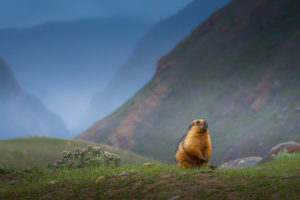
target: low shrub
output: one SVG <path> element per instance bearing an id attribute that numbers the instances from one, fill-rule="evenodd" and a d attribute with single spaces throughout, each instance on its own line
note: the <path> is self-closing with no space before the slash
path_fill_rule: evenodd
<path id="1" fill-rule="evenodd" d="M 290 158 L 291 158 L 294 153 L 290 154 L 287 150 L 288 149 L 284 148 L 283 151 L 280 151 L 276 154 L 272 154 L 272 158 L 275 160 Z"/>
<path id="2" fill-rule="evenodd" d="M 76 148 L 73 152 L 65 151 L 62 154 L 62 158 L 58 159 L 54 164 L 49 166 L 51 168 L 80 168 L 94 166 L 105 166 L 116 167 L 120 165 L 120 156 L 102 150 L 101 147 L 93 146 L 90 146 L 90 145 L 83 149 Z"/>

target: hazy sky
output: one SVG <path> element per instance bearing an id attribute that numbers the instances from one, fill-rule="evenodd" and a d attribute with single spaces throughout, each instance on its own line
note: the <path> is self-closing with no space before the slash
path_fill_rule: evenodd
<path id="1" fill-rule="evenodd" d="M 66 20 L 91 17 L 103 17 L 120 16 L 139 17 L 155 21 L 170 16 L 192 0 L 0 0 L 0 28 L 7 27 L 19 27 L 30 26 L 48 21 L 59 20 Z"/>

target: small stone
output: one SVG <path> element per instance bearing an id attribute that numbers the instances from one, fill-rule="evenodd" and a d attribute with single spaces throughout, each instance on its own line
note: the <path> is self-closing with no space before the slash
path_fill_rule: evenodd
<path id="1" fill-rule="evenodd" d="M 124 176 L 128 174 L 128 172 L 126 171 L 121 172 L 118 176 Z"/>
<path id="2" fill-rule="evenodd" d="M 180 198 L 180 197 L 181 196 L 178 195 L 174 196 L 167 200 L 176 200 Z"/>
<path id="3" fill-rule="evenodd" d="M 167 173 L 161 173 L 160 176 L 162 179 L 168 179 L 172 177 L 172 175 Z"/>
<path id="4" fill-rule="evenodd" d="M 14 185 L 19 183 L 19 181 L 15 180 L 14 181 L 10 181 L 9 184 Z"/>
<path id="5" fill-rule="evenodd" d="M 133 169 L 132 168 L 129 172 L 133 174 L 137 173 L 137 171 Z"/>
<path id="6" fill-rule="evenodd" d="M 143 166 L 148 167 L 150 167 L 154 165 L 153 163 L 143 163 Z"/>
<path id="7" fill-rule="evenodd" d="M 289 110 L 289 107 L 285 107 L 281 109 L 281 112 L 285 112 Z"/>
<path id="8" fill-rule="evenodd" d="M 103 176 L 99 176 L 96 180 L 95 182 L 98 183 L 104 180 L 106 178 Z"/>
<path id="9" fill-rule="evenodd" d="M 56 183 L 56 181 L 52 180 L 48 182 L 51 186 L 52 185 Z"/>
<path id="10" fill-rule="evenodd" d="M 224 163 L 218 167 L 221 168 L 234 169 L 241 168 L 250 167 L 255 165 L 261 161 L 262 159 L 262 157 L 246 157 L 244 158 L 240 158 Z"/>

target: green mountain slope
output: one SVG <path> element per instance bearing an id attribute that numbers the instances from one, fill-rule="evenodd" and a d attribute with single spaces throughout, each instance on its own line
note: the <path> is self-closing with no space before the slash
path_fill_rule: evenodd
<path id="1" fill-rule="evenodd" d="M 44 167 L 49 164 L 53 164 L 55 160 L 61 157 L 63 151 L 72 151 L 76 148 L 84 148 L 88 145 L 95 145 L 92 143 L 77 140 L 52 138 L 40 137 L 29 137 L 27 138 L 18 138 L 10 140 L 0 140 L 0 167 L 10 166 L 14 166 L 20 168 L 37 167 L 41 166 Z M 136 154 L 131 152 L 125 151 L 106 145 L 101 144 L 102 149 L 109 152 L 118 154 L 121 158 L 121 165 L 134 164 L 139 164 L 151 161 L 145 157 Z"/>
<path id="2" fill-rule="evenodd" d="M 157 60 L 163 55 L 172 50 L 176 43 L 177 43 L 183 39 L 201 22 L 208 18 L 211 13 L 216 9 L 222 7 L 227 4 L 230 0 L 193 0 L 188 5 L 172 16 L 166 19 L 159 21 L 138 43 L 135 49 L 128 60 L 126 61 L 104 89 L 94 96 L 87 112 L 82 119 L 83 124 L 91 124 L 103 118 L 112 112 L 120 106 L 152 78 L 155 72 Z"/>
<path id="3" fill-rule="evenodd" d="M 78 137 L 82 139 L 106 143 L 134 151 L 147 156 L 162 160 L 171 161 L 178 142 L 187 129 L 191 121 L 196 118 L 204 118 L 208 121 L 213 143 L 213 162 L 218 164 L 239 157 L 258 155 L 262 155 L 272 146 L 280 142 L 291 140 L 300 141 L 299 127 L 300 115 L 299 109 L 300 105 L 300 59 L 299 55 L 300 51 L 300 2 L 292 0 L 233 0 L 228 6 L 216 12 L 206 21 L 198 26 L 186 39 L 176 46 L 172 52 L 160 59 L 156 74 L 150 82 L 132 98 L 115 112 L 103 120 L 96 123 Z"/>

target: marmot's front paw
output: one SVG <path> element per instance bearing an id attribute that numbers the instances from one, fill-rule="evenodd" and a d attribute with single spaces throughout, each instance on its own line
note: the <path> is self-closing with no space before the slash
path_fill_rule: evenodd
<path id="1" fill-rule="evenodd" d="M 206 158 L 201 157 L 203 158 L 199 158 L 200 160 L 200 161 L 204 162 L 208 162 L 210 160 Z"/>

